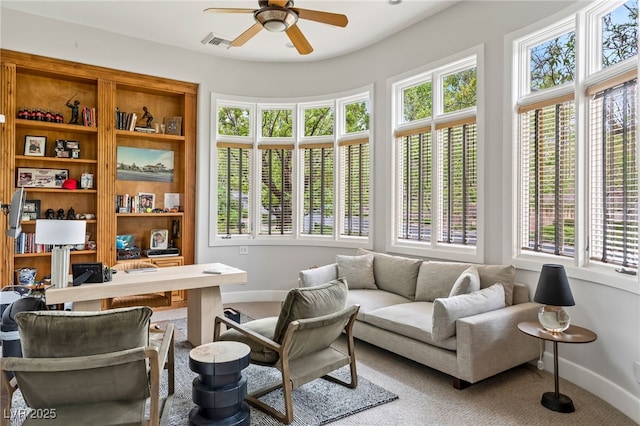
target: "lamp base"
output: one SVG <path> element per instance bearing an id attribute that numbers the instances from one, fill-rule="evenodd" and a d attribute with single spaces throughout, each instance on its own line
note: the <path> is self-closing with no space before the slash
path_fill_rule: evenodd
<path id="1" fill-rule="evenodd" d="M 570 326 L 570 316 L 563 307 L 546 305 L 541 307 L 538 313 L 538 318 L 541 325 L 547 330 L 553 333 L 557 333 L 565 331 Z"/>
<path id="2" fill-rule="evenodd" d="M 548 409 L 558 412 L 565 413 L 570 413 L 575 411 L 575 409 L 572 400 L 568 396 L 559 393 L 557 398 L 555 392 L 545 392 L 542 397 L 541 404 Z"/>

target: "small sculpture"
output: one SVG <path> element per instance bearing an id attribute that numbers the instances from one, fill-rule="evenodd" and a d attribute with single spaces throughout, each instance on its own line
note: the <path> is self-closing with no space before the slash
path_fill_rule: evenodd
<path id="1" fill-rule="evenodd" d="M 57 210 L 57 219 L 60 220 L 65 220 L 65 213 L 64 209 L 61 208 Z"/>
<path id="2" fill-rule="evenodd" d="M 71 110 L 71 119 L 69 123 L 70 124 L 80 124 L 78 123 L 79 117 L 79 108 L 80 102 L 79 100 L 75 100 L 73 104 L 71 104 L 71 100 L 78 94 L 74 95 L 66 102 L 66 106 L 70 108 Z"/>
<path id="3" fill-rule="evenodd" d="M 48 219 L 55 219 L 55 213 L 53 209 L 51 208 L 50 208 L 45 211 L 45 218 Z"/>
<path id="4" fill-rule="evenodd" d="M 146 106 L 143 106 L 143 109 L 144 113 L 142 117 L 141 116 L 141 120 L 146 118 L 147 120 L 145 127 L 147 128 L 151 128 L 151 123 L 153 119 L 153 117 Z"/>
<path id="5" fill-rule="evenodd" d="M 67 214 L 67 220 L 76 220 L 75 211 L 72 206 L 68 211 Z"/>

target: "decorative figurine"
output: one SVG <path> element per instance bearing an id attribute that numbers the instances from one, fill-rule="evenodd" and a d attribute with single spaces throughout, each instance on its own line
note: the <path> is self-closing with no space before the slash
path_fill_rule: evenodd
<path id="1" fill-rule="evenodd" d="M 65 220 L 65 213 L 64 209 L 61 208 L 57 210 L 57 219 L 60 220 Z"/>
<path id="2" fill-rule="evenodd" d="M 53 209 L 51 208 L 50 208 L 45 211 L 45 218 L 48 219 L 55 219 L 55 213 Z"/>
<path id="3" fill-rule="evenodd" d="M 71 105 L 71 101 L 77 94 L 77 93 L 71 97 L 66 103 L 66 106 L 70 108 L 71 110 L 71 119 L 69 123 L 70 124 L 80 124 L 78 123 L 79 117 L 79 110 L 80 100 L 75 100 Z"/>
<path id="4" fill-rule="evenodd" d="M 146 106 L 143 106 L 143 109 L 144 113 L 142 117 L 141 116 L 141 120 L 146 118 L 147 120 L 145 128 L 151 128 L 151 123 L 153 119 L 153 117 Z"/>
<path id="5" fill-rule="evenodd" d="M 76 220 L 75 211 L 72 206 L 68 211 L 67 214 L 67 220 Z"/>

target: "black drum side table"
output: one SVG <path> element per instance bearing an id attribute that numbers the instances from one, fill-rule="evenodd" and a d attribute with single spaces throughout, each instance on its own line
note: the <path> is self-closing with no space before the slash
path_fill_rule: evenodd
<path id="1" fill-rule="evenodd" d="M 239 342 L 219 341 L 199 346 L 191 350 L 189 356 L 189 368 L 200 375 L 193 380 L 192 389 L 192 399 L 197 406 L 192 409 L 189 414 L 189 424 L 197 426 L 205 425 L 232 426 L 248 426 L 250 422 L 250 410 L 248 405 L 244 400 L 247 394 L 247 378 L 241 371 L 249 365 L 250 357 L 250 349 L 248 345 Z"/>

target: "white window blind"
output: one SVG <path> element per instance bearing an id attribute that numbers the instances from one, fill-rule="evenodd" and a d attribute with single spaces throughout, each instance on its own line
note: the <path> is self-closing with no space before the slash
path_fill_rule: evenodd
<path id="1" fill-rule="evenodd" d="M 432 222 L 432 145 L 431 126 L 408 131 L 396 133 L 397 154 L 398 162 L 397 167 L 401 186 L 398 190 L 397 210 L 396 232 L 399 239 L 429 242 L 431 240 Z"/>
<path id="2" fill-rule="evenodd" d="M 260 145 L 261 163 L 261 199 L 262 207 L 259 233 L 265 235 L 292 235 L 292 214 L 293 190 L 292 173 L 293 145 Z"/>
<path id="3" fill-rule="evenodd" d="M 344 220 L 341 235 L 346 236 L 369 236 L 369 207 L 370 156 L 369 139 L 365 138 L 356 140 L 344 141 L 339 142 L 343 181 L 341 186 Z"/>
<path id="4" fill-rule="evenodd" d="M 251 232 L 250 209 L 251 154 L 253 145 L 249 144 L 226 143 L 220 142 L 217 144 L 218 158 L 218 176 L 217 183 L 218 207 L 218 223 L 217 227 L 219 235 L 246 234 Z"/>
<path id="5" fill-rule="evenodd" d="M 302 233 L 314 235 L 332 235 L 334 227 L 333 192 L 334 180 L 334 148 L 333 143 L 320 143 L 318 144 L 302 144 L 298 147 L 303 151 L 304 184 Z"/>
<path id="6" fill-rule="evenodd" d="M 440 189 L 440 215 L 441 223 L 438 242 L 445 243 L 475 246 L 477 239 L 477 139 L 475 116 L 455 123 L 443 123 L 436 126 L 438 140 L 439 168 L 438 173 Z"/>
<path id="7" fill-rule="evenodd" d="M 520 240 L 522 249 L 573 257 L 575 252 L 575 109 L 572 94 L 561 98 L 552 99 L 536 104 L 523 106 L 519 110 L 520 155 L 521 231 Z"/>
<path id="8" fill-rule="evenodd" d="M 637 79 L 633 79 L 593 93 L 593 89 L 586 92 L 593 95 L 590 105 L 590 130 L 591 136 L 590 159 L 590 238 L 589 251 L 591 260 L 600 262 L 637 268 L 638 264 L 638 178 L 636 126 L 637 114 Z"/>

